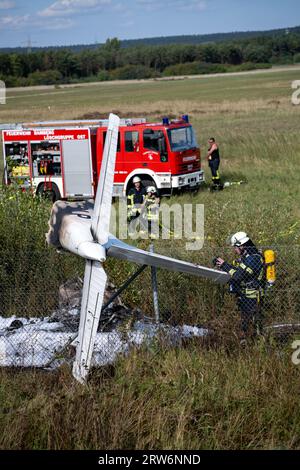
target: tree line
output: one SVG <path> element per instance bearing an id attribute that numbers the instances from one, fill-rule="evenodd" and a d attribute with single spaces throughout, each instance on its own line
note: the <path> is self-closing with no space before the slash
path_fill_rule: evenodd
<path id="1" fill-rule="evenodd" d="M 140 45 L 132 47 L 122 48 L 121 41 L 116 38 L 108 39 L 105 44 L 93 49 L 87 49 L 76 52 L 66 48 L 35 51 L 27 54 L 19 53 L 0 53 L 0 79 L 5 81 L 7 87 L 52 84 L 61 84 L 82 81 L 153 78 L 162 76 L 224 72 L 232 70 L 243 70 L 260 67 L 266 67 L 276 64 L 300 62 L 300 31 L 291 33 L 282 33 L 272 36 L 268 35 L 228 42 L 200 44 Z"/>

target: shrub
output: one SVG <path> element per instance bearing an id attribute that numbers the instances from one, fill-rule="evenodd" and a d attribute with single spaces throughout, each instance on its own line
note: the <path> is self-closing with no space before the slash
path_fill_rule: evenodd
<path id="1" fill-rule="evenodd" d="M 124 66 L 116 69 L 111 72 L 110 75 L 111 79 L 127 80 L 130 79 L 142 79 L 153 78 L 157 76 L 158 74 L 152 69 L 148 67 L 141 65 L 126 65 Z"/>
<path id="2" fill-rule="evenodd" d="M 104 70 L 100 70 L 97 75 L 97 80 L 100 81 L 106 81 L 110 79 L 110 75 L 108 71 Z"/>
<path id="3" fill-rule="evenodd" d="M 226 72 L 226 66 L 219 64 L 211 64 L 204 62 L 189 62 L 182 64 L 178 64 L 166 67 L 163 73 L 164 76 L 190 75 L 196 74 L 200 74 L 219 73 Z"/>
<path id="4" fill-rule="evenodd" d="M 28 85 L 48 85 L 60 83 L 62 80 L 62 74 L 57 70 L 49 70 L 47 71 L 41 71 L 43 72 L 37 71 L 30 74 L 29 73 L 28 80 Z"/>
<path id="5" fill-rule="evenodd" d="M 235 72 L 252 70 L 261 69 L 267 69 L 272 68 L 272 65 L 269 63 L 261 63 L 245 62 L 245 63 L 235 66 L 228 65 L 227 68 L 227 72 Z"/>
<path id="6" fill-rule="evenodd" d="M 300 53 L 298 53 L 294 55 L 293 58 L 294 63 L 300 63 Z"/>

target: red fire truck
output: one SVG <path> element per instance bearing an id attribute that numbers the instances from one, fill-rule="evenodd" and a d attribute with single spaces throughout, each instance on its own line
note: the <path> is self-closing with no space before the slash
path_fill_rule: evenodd
<path id="1" fill-rule="evenodd" d="M 53 201 L 60 199 L 80 199 L 94 197 L 100 170 L 108 120 L 98 121 L 74 121 L 64 122 L 60 121 L 7 125 L 2 133 L 5 176 L 5 184 L 19 183 L 22 188 L 32 188 L 36 194 L 49 194 Z M 161 195 L 171 194 L 173 189 L 195 188 L 204 182 L 204 174 L 201 168 L 200 152 L 193 129 L 186 114 L 180 119 L 171 121 L 167 118 L 157 123 L 147 123 L 145 119 L 122 119 L 120 123 L 114 184 L 114 196 L 125 195 L 132 186 L 133 176 L 139 176 L 145 186 L 155 186 Z"/>

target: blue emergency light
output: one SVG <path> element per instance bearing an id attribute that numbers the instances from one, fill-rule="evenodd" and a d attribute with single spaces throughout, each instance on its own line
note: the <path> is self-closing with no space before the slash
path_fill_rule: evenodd
<path id="1" fill-rule="evenodd" d="M 187 123 L 189 123 L 189 116 L 187 115 L 182 115 L 182 120 Z"/>
<path id="2" fill-rule="evenodd" d="M 162 121 L 163 125 L 169 125 L 169 118 L 167 117 L 163 117 Z"/>

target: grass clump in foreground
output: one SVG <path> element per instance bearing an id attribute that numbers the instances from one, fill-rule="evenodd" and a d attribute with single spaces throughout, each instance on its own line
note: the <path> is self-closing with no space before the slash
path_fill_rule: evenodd
<path id="1" fill-rule="evenodd" d="M 115 367 L 95 371 L 87 387 L 83 387 L 74 382 L 67 366 L 52 374 L 37 371 L 12 373 L 0 371 L 1 429 L 0 448 L 7 449 L 187 449 L 300 449 L 300 437 L 299 368 L 292 364 L 289 351 L 278 353 L 274 350 L 267 351 L 264 345 L 258 345 L 231 353 L 222 348 L 217 351 L 199 349 L 196 344 L 190 344 L 186 349 L 167 349 L 158 346 L 149 351 L 132 351 L 129 357 L 119 360 Z"/>

